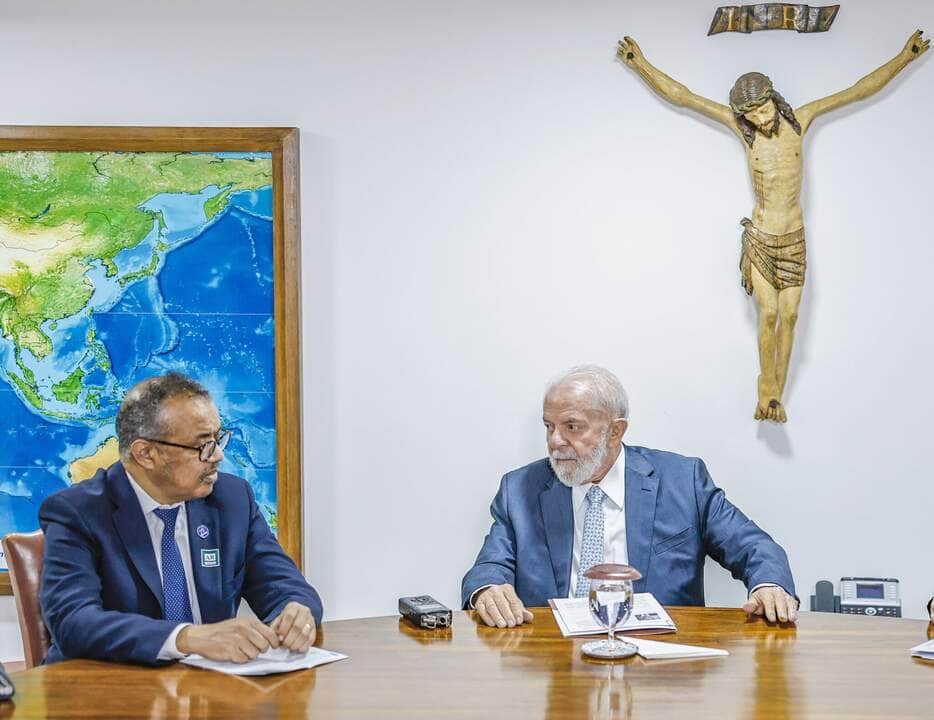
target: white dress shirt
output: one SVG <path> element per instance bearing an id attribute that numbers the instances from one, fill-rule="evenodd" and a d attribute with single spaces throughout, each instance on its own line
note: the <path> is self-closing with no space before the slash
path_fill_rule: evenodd
<path id="1" fill-rule="evenodd" d="M 628 564 L 628 551 L 626 533 L 625 500 L 625 449 L 623 446 L 615 463 L 598 485 L 606 496 L 603 503 L 604 523 L 604 563 Z M 581 548 L 585 516 L 589 505 L 587 494 L 594 482 L 572 487 L 572 505 L 574 522 L 573 545 L 568 597 L 574 598 L 580 564 Z"/>
<path id="2" fill-rule="evenodd" d="M 201 617 L 199 603 L 194 581 L 188 531 L 186 503 L 181 502 L 170 505 L 162 505 L 150 496 L 127 471 L 127 477 L 138 499 L 148 528 L 160 579 L 162 581 L 162 567 L 161 548 L 164 523 L 153 510 L 180 507 L 175 526 L 175 540 L 178 547 L 184 571 L 194 623 L 201 624 Z M 166 640 L 157 656 L 159 660 L 169 660 L 183 658 L 184 654 L 178 651 L 176 643 L 177 634 L 189 623 L 182 623 L 177 626 Z"/>

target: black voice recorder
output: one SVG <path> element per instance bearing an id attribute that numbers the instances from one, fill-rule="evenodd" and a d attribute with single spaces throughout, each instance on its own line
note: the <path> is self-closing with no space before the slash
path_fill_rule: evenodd
<path id="1" fill-rule="evenodd" d="M 416 626 L 416 627 L 430 629 L 451 627 L 452 611 L 448 608 L 430 596 L 426 595 L 416 596 L 399 598 L 398 605 L 400 614 Z"/>

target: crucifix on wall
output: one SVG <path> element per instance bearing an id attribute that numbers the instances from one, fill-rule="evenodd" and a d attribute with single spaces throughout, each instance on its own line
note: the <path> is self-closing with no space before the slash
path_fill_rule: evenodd
<path id="1" fill-rule="evenodd" d="M 743 142 L 755 196 L 755 205 L 750 218 L 743 218 L 742 249 L 740 264 L 743 288 L 754 298 L 758 308 L 758 344 L 760 368 L 755 420 L 788 421 L 782 399 L 789 367 L 795 328 L 805 277 L 806 259 L 804 222 L 800 198 L 803 173 L 802 140 L 815 117 L 875 94 L 914 60 L 930 49 L 920 30 L 912 34 L 896 56 L 848 88 L 795 109 L 776 91 L 767 75 L 753 71 L 740 76 L 729 93 L 729 107 L 696 94 L 649 63 L 636 42 L 630 36 L 619 42 L 617 57 L 636 71 L 659 96 L 677 106 L 684 106 L 725 125 Z"/>

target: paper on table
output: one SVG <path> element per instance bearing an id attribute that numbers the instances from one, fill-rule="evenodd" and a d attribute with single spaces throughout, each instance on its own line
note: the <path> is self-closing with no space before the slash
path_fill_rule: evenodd
<path id="1" fill-rule="evenodd" d="M 281 647 L 271 649 L 261 653 L 253 660 L 243 663 L 210 660 L 199 655 L 191 655 L 181 659 L 182 663 L 206 669 L 234 675 L 267 675 L 309 668 L 345 659 L 347 655 L 313 647 L 305 653 L 295 653 Z"/>
<path id="2" fill-rule="evenodd" d="M 728 651 L 722 649 L 654 641 L 641 638 L 626 636 L 625 640 L 637 646 L 639 655 L 646 659 L 668 659 L 713 657 L 730 655 Z"/>
<path id="3" fill-rule="evenodd" d="M 606 629 L 600 625 L 591 612 L 588 598 L 556 598 L 548 601 L 563 637 L 589 635 L 605 633 Z M 635 593 L 633 597 L 633 610 L 624 625 L 616 627 L 618 632 L 627 633 L 663 633 L 676 631 L 676 625 L 668 614 L 651 593 Z"/>
<path id="4" fill-rule="evenodd" d="M 934 660 L 934 640 L 930 640 L 926 642 L 916 646 L 911 649 L 912 656 L 918 657 L 929 660 Z"/>

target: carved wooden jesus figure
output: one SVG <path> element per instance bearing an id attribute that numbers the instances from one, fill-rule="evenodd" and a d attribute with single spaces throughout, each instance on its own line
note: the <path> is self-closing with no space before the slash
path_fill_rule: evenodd
<path id="1" fill-rule="evenodd" d="M 784 422 L 788 419 L 782 402 L 806 268 L 804 223 L 800 199 L 802 180 L 802 139 L 815 117 L 875 94 L 912 61 L 929 49 L 930 40 L 924 40 L 922 31 L 916 31 L 899 54 L 849 88 L 793 110 L 764 74 L 753 72 L 740 76 L 729 93 L 729 107 L 697 95 L 647 62 L 636 42 L 628 37 L 619 43 L 618 57 L 638 72 L 656 93 L 673 104 L 689 108 L 726 125 L 744 144 L 755 195 L 755 205 L 750 219 L 744 217 L 740 266 L 744 290 L 755 297 L 759 314 L 758 341 L 760 368 L 755 419 Z"/>

